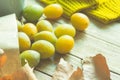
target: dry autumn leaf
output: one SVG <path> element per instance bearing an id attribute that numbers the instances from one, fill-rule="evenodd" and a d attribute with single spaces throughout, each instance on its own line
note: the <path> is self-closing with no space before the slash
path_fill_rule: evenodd
<path id="1" fill-rule="evenodd" d="M 82 70 L 79 68 L 75 69 L 77 70 L 74 69 L 72 64 L 70 64 L 62 58 L 61 57 L 59 64 L 57 66 L 55 73 L 53 75 L 52 80 L 83 80 L 82 77 L 83 77 Z"/>
<path id="2" fill-rule="evenodd" d="M 76 71 L 73 72 L 69 79 L 70 80 L 83 80 L 83 74 L 82 70 L 78 67 Z"/>
<path id="3" fill-rule="evenodd" d="M 97 56 L 89 57 L 85 57 L 87 58 L 83 59 L 83 63 L 80 64 L 83 64 L 82 69 L 82 71 L 79 67 L 75 70 L 72 65 L 73 64 L 69 64 L 68 62 L 61 58 L 59 64 L 57 66 L 55 73 L 53 75 L 52 80 L 110 80 L 110 72 L 108 67 L 107 64 L 105 57 L 100 54 L 95 55 Z"/>
<path id="4" fill-rule="evenodd" d="M 106 61 L 105 57 L 100 54 L 97 54 L 97 55 L 93 57 L 89 57 L 83 60 L 83 68 L 84 80 L 110 80 L 110 72 L 108 67 Z"/>
<path id="5" fill-rule="evenodd" d="M 95 68 L 97 74 L 100 79 L 101 80 L 110 80 L 110 72 L 108 67 L 107 64 L 106 60 L 104 56 L 100 54 L 99 54 L 95 56 L 94 55 L 93 60 Z"/>
<path id="6" fill-rule="evenodd" d="M 62 58 L 61 57 L 59 64 L 57 65 L 55 73 L 53 75 L 52 80 L 68 80 L 71 75 L 72 74 L 74 70 L 72 65 L 67 62 Z"/>

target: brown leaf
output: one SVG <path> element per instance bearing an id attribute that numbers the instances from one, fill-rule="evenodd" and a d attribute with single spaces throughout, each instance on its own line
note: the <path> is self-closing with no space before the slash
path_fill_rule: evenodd
<path id="1" fill-rule="evenodd" d="M 83 62 L 83 68 L 84 80 L 110 80 L 110 72 L 107 65 L 105 57 L 100 54 L 97 55 L 93 57 L 89 57 L 84 59 Z"/>
<path id="2" fill-rule="evenodd" d="M 73 72 L 69 79 L 70 80 L 83 80 L 83 74 L 82 70 L 78 67 L 76 71 Z"/>
<path id="3" fill-rule="evenodd" d="M 61 57 L 59 64 L 57 65 L 55 73 L 53 75 L 52 80 L 68 80 L 71 75 L 72 74 L 74 70 L 72 65 L 67 62 L 63 59 Z"/>
<path id="4" fill-rule="evenodd" d="M 52 80 L 110 80 L 110 72 L 108 67 L 107 64 L 105 57 L 100 54 L 97 54 L 96 56 L 84 58 L 83 60 L 83 64 L 82 68 L 83 66 L 82 71 L 79 67 L 75 70 L 73 67 L 73 66 L 63 59 L 60 59 L 60 61 L 58 65 L 57 66 L 55 73 L 53 75 Z"/>
<path id="5" fill-rule="evenodd" d="M 106 60 L 104 56 L 100 54 L 99 54 L 95 56 L 94 55 L 93 60 L 96 72 L 98 76 L 101 80 L 110 80 L 110 72 L 108 67 L 107 64 Z"/>
<path id="6" fill-rule="evenodd" d="M 82 70 L 78 67 L 76 70 L 72 67 L 74 66 L 70 64 L 62 58 L 61 57 L 59 64 L 57 66 L 55 73 L 53 75 L 52 80 L 83 80 L 83 75 Z"/>

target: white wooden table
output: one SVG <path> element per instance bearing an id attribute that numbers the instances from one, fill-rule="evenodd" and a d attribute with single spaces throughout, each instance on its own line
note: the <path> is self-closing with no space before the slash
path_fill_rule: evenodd
<path id="1" fill-rule="evenodd" d="M 106 57 L 107 63 L 111 72 L 111 80 L 119 80 L 120 78 L 120 62 L 119 64 L 120 58 L 120 23 L 118 22 L 116 22 L 109 24 L 106 25 L 99 22 L 89 17 L 90 19 L 90 24 L 88 28 L 85 32 L 77 32 L 77 34 L 75 38 L 75 45 L 70 54 L 65 55 L 61 55 L 57 54 L 55 55 L 54 60 L 49 59 L 45 60 L 41 60 L 40 64 L 36 67 L 35 71 L 36 77 L 37 75 L 38 80 L 50 80 L 52 75 L 55 70 L 56 66 L 58 63 L 60 58 L 62 57 L 67 61 L 74 65 L 75 66 L 81 66 L 81 61 L 84 57 L 89 56 L 91 56 L 100 53 Z M 56 23 L 70 23 L 69 20 L 62 18 L 55 22 L 55 24 L 53 23 L 54 26 Z M 39 0 L 36 0 L 39 5 L 40 4 L 42 3 L 38 3 Z"/>

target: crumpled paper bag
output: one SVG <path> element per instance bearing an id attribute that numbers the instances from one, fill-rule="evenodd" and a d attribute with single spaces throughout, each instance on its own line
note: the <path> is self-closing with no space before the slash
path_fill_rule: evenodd
<path id="1" fill-rule="evenodd" d="M 18 35 L 16 18 L 15 14 L 11 14 L 3 17 L 0 17 L 0 48 L 4 50 L 4 52 L 7 56 L 7 59 L 5 64 L 1 67 L 0 68 L 0 77 L 2 77 L 13 72 L 17 71 L 21 66 L 19 55 L 19 47 L 18 42 L 18 38 L 17 34 Z"/>

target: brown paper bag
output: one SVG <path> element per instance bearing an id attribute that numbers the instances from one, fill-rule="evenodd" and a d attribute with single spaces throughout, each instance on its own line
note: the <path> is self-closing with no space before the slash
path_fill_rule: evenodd
<path id="1" fill-rule="evenodd" d="M 0 48 L 4 50 L 4 52 L 7 56 L 7 59 L 5 64 L 1 67 L 0 68 L 0 77 L 2 77 L 6 75 L 10 74 L 18 70 L 21 66 L 19 56 L 19 50 L 18 39 L 17 35 L 18 35 L 16 18 L 15 14 L 10 14 L 12 15 L 3 16 L 5 17 L 0 17 Z"/>

